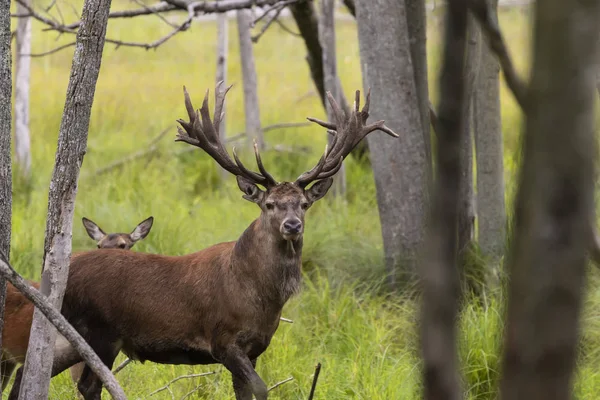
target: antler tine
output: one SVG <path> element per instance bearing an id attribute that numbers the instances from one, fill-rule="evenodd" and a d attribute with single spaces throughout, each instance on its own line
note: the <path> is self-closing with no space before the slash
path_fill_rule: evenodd
<path id="1" fill-rule="evenodd" d="M 255 138 L 253 142 L 256 161 L 260 172 L 267 180 L 271 185 L 277 185 L 278 183 L 266 170 L 263 165 L 256 140 Z"/>
<path id="2" fill-rule="evenodd" d="M 328 151 L 328 147 L 326 144 L 325 149 L 323 154 L 317 164 L 310 170 L 302 174 L 296 179 L 295 183 L 302 188 L 305 188 L 310 182 L 314 181 L 321 172 L 324 166 L 327 159 Z"/>
<path id="3" fill-rule="evenodd" d="M 195 111 L 188 93 L 184 85 L 184 91 L 185 105 L 190 119 L 189 123 L 179 118 L 177 121 L 182 125 L 178 129 L 178 134 L 175 141 L 182 141 L 202 149 L 214 159 L 224 169 L 237 176 L 242 176 L 258 184 L 269 187 L 276 183 L 272 176 L 267 173 L 258 155 L 257 160 L 260 170 L 265 176 L 247 169 L 238 158 L 234 147 L 233 152 L 235 163 L 231 158 L 220 140 L 218 132 L 219 125 L 223 115 L 223 106 L 227 92 L 231 89 L 232 85 L 222 91 L 218 91 L 222 83 L 217 83 L 215 94 L 215 106 L 214 121 L 211 121 L 208 105 L 208 99 L 209 91 L 207 90 L 204 97 L 202 106 L 199 111 Z"/>
<path id="4" fill-rule="evenodd" d="M 331 150 L 318 163 L 319 170 L 316 174 L 317 167 L 301 175 L 296 182 L 304 187 L 310 183 L 310 180 L 318 180 L 328 178 L 334 175 L 338 172 L 342 165 L 344 159 L 358 144 L 365 137 L 370 133 L 376 130 L 380 130 L 393 137 L 398 137 L 398 135 L 385 125 L 383 119 L 367 126 L 366 124 L 369 114 L 371 89 L 369 87 L 366 97 L 365 104 L 360 112 L 360 90 L 355 91 L 355 100 L 349 116 L 342 111 L 330 92 L 326 92 L 331 106 L 336 123 L 326 122 L 313 118 L 307 118 L 309 121 L 314 122 L 328 129 L 328 133 L 333 135 Z"/>

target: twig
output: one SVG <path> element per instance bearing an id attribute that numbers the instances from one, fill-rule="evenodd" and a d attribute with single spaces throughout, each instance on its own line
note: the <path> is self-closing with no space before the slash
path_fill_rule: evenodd
<path id="1" fill-rule="evenodd" d="M 103 167 L 96 170 L 91 176 L 95 176 L 103 174 L 109 171 L 119 167 L 125 164 L 138 159 L 146 156 L 151 155 L 158 151 L 158 147 L 156 145 L 172 128 L 167 128 L 154 138 L 148 145 L 146 149 L 138 151 L 127 156 L 119 160 L 113 162 Z"/>
<path id="2" fill-rule="evenodd" d="M 317 383 L 321 368 L 321 363 L 318 363 L 315 368 L 314 378 L 313 379 L 310 393 L 308 399 L 309 400 L 313 400 L 314 395 Z"/>
<path id="3" fill-rule="evenodd" d="M 290 377 L 286 379 L 277 383 L 271 387 L 269 389 L 268 387 L 268 392 L 269 392 L 278 387 L 288 382 L 293 380 L 294 378 L 292 377 Z"/>
<path id="4" fill-rule="evenodd" d="M 32 53 L 27 54 L 25 53 L 19 55 L 23 56 L 36 57 L 41 57 L 53 54 L 58 52 L 64 49 L 74 46 L 77 42 L 73 42 L 66 44 L 45 52 L 39 53 Z"/>
<path id="5" fill-rule="evenodd" d="M 281 29 L 290 34 L 297 37 L 299 37 L 303 36 L 299 33 L 292 30 L 279 19 L 275 19 L 275 23 L 277 23 L 280 27 Z"/>
<path id="6" fill-rule="evenodd" d="M 291 323 L 293 323 L 293 320 L 282 317 L 280 317 L 280 320 L 284 322 Z"/>
<path id="7" fill-rule="evenodd" d="M 258 41 L 271 25 L 275 20 L 277 20 L 280 14 L 283 9 L 283 7 L 279 7 L 274 14 L 263 26 L 259 32 L 259 33 L 251 37 L 251 39 L 253 43 L 257 43 Z M 267 14 L 262 14 L 265 15 Z M 259 19 L 261 18 L 260 16 Z"/>
<path id="8" fill-rule="evenodd" d="M 489 3 L 485 0 L 469 0 L 468 5 L 471 11 L 478 21 L 488 40 L 490 48 L 496 55 L 502 68 L 503 74 L 508 87 L 512 92 L 520 107 L 525 111 L 527 108 L 527 87 L 517 74 L 505 43 L 499 26 Z"/>
<path id="9" fill-rule="evenodd" d="M 143 8 L 151 12 L 151 15 L 154 15 L 168 25 L 173 28 L 174 28 L 178 27 L 165 18 L 160 12 L 156 12 L 154 11 L 148 6 L 141 1 L 139 0 L 130 0 L 133 2 L 137 4 Z"/>
<path id="10" fill-rule="evenodd" d="M 115 375 L 123 369 L 133 361 L 129 358 L 128 358 L 122 362 L 113 372 L 113 375 Z"/>
<path id="11" fill-rule="evenodd" d="M 186 399 L 191 395 L 199 390 L 200 390 L 201 386 L 197 386 L 197 387 L 193 389 L 184 395 L 181 399 L 181 400 L 185 400 Z"/>
<path id="12" fill-rule="evenodd" d="M 119 400 L 125 400 L 126 396 L 111 372 L 81 336 L 69 323 L 61 313 L 51 306 L 45 296 L 41 294 L 38 290 L 28 285 L 26 281 L 15 271 L 8 261 L 5 255 L 0 250 L 0 274 L 3 276 L 43 313 L 45 316 L 65 339 L 67 339 L 84 360 L 85 362 L 100 379 L 113 398 Z"/>
<path id="13" fill-rule="evenodd" d="M 180 380 L 201 377 L 216 374 L 216 371 L 211 371 L 209 372 L 197 374 L 183 375 L 176 378 L 167 383 L 166 385 L 154 391 L 148 395 L 148 397 L 152 396 L 155 394 L 169 389 L 170 385 Z"/>

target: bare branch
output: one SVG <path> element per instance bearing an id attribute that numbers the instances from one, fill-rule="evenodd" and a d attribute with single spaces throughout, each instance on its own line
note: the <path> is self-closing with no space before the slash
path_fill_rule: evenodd
<path id="1" fill-rule="evenodd" d="M 128 358 L 122 362 L 113 372 L 113 375 L 115 375 L 123 369 L 133 361 L 129 358 Z"/>
<path id="2" fill-rule="evenodd" d="M 282 317 L 280 317 L 280 320 L 284 322 L 293 323 L 293 320 Z"/>
<path id="3" fill-rule="evenodd" d="M 269 18 L 267 22 L 264 24 L 259 33 L 251 37 L 251 39 L 253 43 L 257 43 L 260 38 L 267 30 L 271 25 L 273 22 L 277 20 L 280 14 L 284 7 L 279 7 L 276 11 L 273 16 Z M 267 14 L 263 14 L 263 16 L 265 15 Z M 262 18 L 262 16 L 258 18 Z M 259 19 L 255 20 L 256 21 Z"/>
<path id="4" fill-rule="evenodd" d="M 195 374 L 184 375 L 177 377 L 170 381 L 164 386 L 150 393 L 148 396 L 149 397 L 154 395 L 165 390 L 168 390 L 172 384 L 180 380 L 207 376 L 210 375 L 216 374 L 216 371 L 210 371 L 210 372 Z"/>
<path id="5" fill-rule="evenodd" d="M 479 22 L 484 33 L 488 40 L 490 48 L 497 56 L 503 72 L 507 85 L 512 92 L 520 107 L 525 111 L 527 107 L 527 87 L 515 70 L 514 65 L 511 59 L 495 15 L 488 1 L 484 0 L 469 0 L 468 5 L 472 13 Z"/>
<path id="6" fill-rule="evenodd" d="M 81 336 L 69 323 L 62 314 L 52 307 L 46 297 L 37 290 L 29 286 L 25 280 L 17 273 L 6 259 L 4 254 L 0 251 L 0 274 L 3 276 L 43 313 L 48 320 L 58 331 L 63 337 L 69 341 L 75 350 L 79 353 L 86 363 L 100 379 L 113 398 L 119 400 L 126 400 L 125 394 L 110 371 Z"/>
<path id="7" fill-rule="evenodd" d="M 280 20 L 279 19 L 275 19 L 275 23 L 277 23 L 281 29 L 290 34 L 297 37 L 301 37 L 303 36 L 299 33 L 292 30 Z"/>
<path id="8" fill-rule="evenodd" d="M 75 46 L 76 42 L 70 42 L 70 43 L 63 45 L 45 52 L 39 53 L 20 54 L 20 56 L 39 57 L 41 57 L 53 54 L 70 47 Z"/>
<path id="9" fill-rule="evenodd" d="M 288 382 L 293 380 L 294 378 L 292 377 L 290 377 L 286 379 L 277 383 L 271 387 L 269 389 L 268 387 L 268 392 L 269 392 L 278 387 Z"/>
<path id="10" fill-rule="evenodd" d="M 313 400 L 316 387 L 321 368 L 321 363 L 318 363 L 315 368 L 314 376 L 308 400 Z"/>
<path id="11" fill-rule="evenodd" d="M 176 28 L 176 25 L 167 20 L 163 15 L 159 12 L 154 11 L 153 9 L 142 2 L 143 1 L 137 0 L 131 0 L 134 2 L 139 5 L 144 9 L 149 11 L 152 15 L 154 15 L 165 23 L 173 28 Z"/>

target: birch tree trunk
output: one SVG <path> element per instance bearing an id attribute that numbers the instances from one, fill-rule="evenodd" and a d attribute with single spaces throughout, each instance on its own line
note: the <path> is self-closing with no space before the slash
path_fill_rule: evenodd
<path id="1" fill-rule="evenodd" d="M 0 0 L 0 251 L 8 259 L 10 251 L 11 236 L 12 198 L 11 142 L 12 79 L 11 68 L 11 33 L 10 0 Z M 6 293 L 6 280 L 2 277 L 0 281 L 0 352 L 2 345 L 2 330 L 4 322 L 4 309 Z M 0 387 L 0 397 L 3 392 Z"/>
<path id="2" fill-rule="evenodd" d="M 72 224 L 79 172 L 86 149 L 89 124 L 97 79 L 99 74 L 111 0 L 86 0 L 83 6 L 81 26 L 77 33 L 75 49 L 63 116 L 60 128 L 54 169 L 50 185 L 48 211 L 45 240 L 41 291 L 56 309 L 60 310 L 67 281 L 71 252 Z M 29 344 L 19 398 L 24 400 L 47 399 L 56 335 L 56 331 L 37 308 L 34 313 Z"/>
<path id="3" fill-rule="evenodd" d="M 515 224 L 507 266 L 510 273 L 510 287 L 500 387 L 501 399 L 558 400 L 573 398 L 573 377 L 576 364 L 581 305 L 588 246 L 593 232 L 589 221 L 594 219 L 594 189 L 597 146 L 595 135 L 595 64 L 597 59 L 600 19 L 600 0 L 571 2 L 559 0 L 542 0 L 534 8 L 533 59 L 525 127 L 523 157 L 515 208 Z"/>
<path id="4" fill-rule="evenodd" d="M 430 221 L 424 254 L 420 269 L 423 292 L 421 315 L 421 341 L 423 360 L 423 399 L 428 400 L 440 399 L 457 400 L 463 397 L 461 393 L 457 352 L 456 325 L 460 290 L 457 260 L 457 236 L 461 173 L 461 149 L 463 141 L 465 120 L 466 97 L 464 72 L 467 31 L 467 0 L 455 0 L 447 2 L 444 44 L 440 81 L 440 98 L 438 128 L 437 134 L 438 146 L 436 165 L 436 177 L 431 207 Z"/>
<path id="5" fill-rule="evenodd" d="M 483 43 L 480 68 L 473 96 L 474 129 L 476 149 L 477 177 L 477 204 L 478 244 L 486 260 L 490 266 L 488 283 L 493 286 L 498 283 L 498 271 L 500 260 L 504 253 L 506 240 L 506 219 L 505 192 L 503 162 L 503 146 L 501 112 L 499 85 L 499 63 L 487 43 Z M 497 0 L 492 5 L 497 12 Z"/>
<path id="6" fill-rule="evenodd" d="M 252 20 L 252 15 L 249 10 L 243 9 L 237 11 L 237 22 L 239 42 L 240 56 L 244 93 L 244 106 L 245 114 L 246 134 L 251 138 L 257 142 L 259 150 L 263 150 L 265 145 L 261 127 L 257 83 L 257 79 L 250 27 Z"/>
<path id="7" fill-rule="evenodd" d="M 340 104 L 343 96 L 339 82 L 337 71 L 336 48 L 335 21 L 335 0 L 321 0 L 322 13 L 319 26 L 320 30 L 320 39 L 323 52 L 324 84 L 325 90 L 330 92 L 336 101 Z M 335 176 L 332 189 L 335 196 L 344 196 L 346 192 L 346 174 L 344 164 Z M 327 101 L 327 115 L 329 121 L 335 121 L 331 105 Z M 329 135 L 328 140 L 331 146 L 332 136 Z"/>
<path id="8" fill-rule="evenodd" d="M 17 43 L 16 60 L 15 99 L 15 154 L 17 171 L 24 180 L 28 180 L 31 173 L 31 154 L 29 120 L 30 69 L 31 59 L 29 55 L 31 52 L 31 17 L 17 18 L 17 28 L 16 39 Z M 17 14 L 27 14 L 27 9 L 17 2 Z"/>
<path id="9" fill-rule="evenodd" d="M 356 4 L 359 44 L 364 87 L 372 87 L 371 106 L 373 120 L 384 119 L 391 128 L 403 134 L 391 143 L 381 134 L 373 134 L 368 137 L 371 161 L 374 172 L 389 285 L 393 288 L 397 286 L 397 282 L 415 278 L 417 252 L 423 238 L 424 221 L 427 197 L 429 162 L 423 131 L 410 47 L 404 2 L 392 0 L 358 0 Z"/>
<path id="10" fill-rule="evenodd" d="M 227 87 L 228 50 L 229 52 L 228 23 L 228 18 L 226 13 L 218 13 L 216 19 L 217 17 L 217 56 L 216 79 L 217 82 L 223 81 L 223 87 Z M 227 134 L 226 127 L 226 121 L 224 117 L 220 124 L 220 132 L 219 132 L 221 143 L 226 143 L 226 138 Z M 219 165 L 221 182 L 223 182 L 229 177 L 229 173 Z M 222 111 L 225 116 L 226 114 L 226 106 L 224 103 Z"/>

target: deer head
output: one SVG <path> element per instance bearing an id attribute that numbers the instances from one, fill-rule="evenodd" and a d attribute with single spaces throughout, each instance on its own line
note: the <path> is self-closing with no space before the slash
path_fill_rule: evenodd
<path id="1" fill-rule="evenodd" d="M 153 218 L 152 216 L 139 223 L 131 233 L 116 233 L 106 234 L 96 223 L 84 217 L 82 220 L 84 226 L 89 236 L 97 242 L 97 248 L 108 248 L 128 250 L 132 248 L 138 241 L 145 238 L 150 232 L 153 222 Z"/>
<path id="2" fill-rule="evenodd" d="M 334 124 L 309 117 L 309 120 L 327 128 L 333 139 L 330 147 L 326 146 L 325 151 L 318 163 L 310 170 L 302 174 L 293 182 L 278 182 L 266 170 L 262 162 L 256 142 L 254 146 L 255 157 L 259 172 L 252 171 L 245 167 L 238 157 L 233 147 L 233 161 L 219 139 L 219 126 L 223 117 L 222 112 L 225 97 L 231 86 L 220 92 L 222 82 L 218 82 L 215 93 L 215 112 L 211 122 L 208 106 L 208 89 L 206 92 L 202 106 L 199 111 L 195 111 L 186 88 L 184 87 L 185 104 L 189 118 L 189 123 L 180 119 L 176 141 L 181 141 L 200 148 L 210 155 L 220 166 L 236 176 L 239 189 L 244 193 L 243 198 L 257 204 L 261 210 L 261 222 L 284 240 L 289 241 L 298 240 L 303 234 L 305 212 L 318 200 L 323 198 L 333 183 L 333 177 L 340 169 L 344 159 L 364 137 L 376 130 L 380 130 L 393 137 L 399 137 L 381 121 L 366 125 L 366 121 L 369 115 L 370 97 L 370 89 L 367 95 L 364 107 L 359 111 L 360 91 L 356 91 L 354 106 L 350 115 L 346 115 L 329 92 L 327 94 L 335 119 Z"/>

